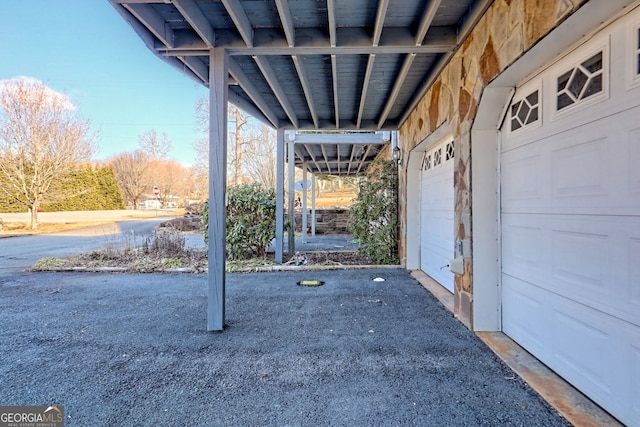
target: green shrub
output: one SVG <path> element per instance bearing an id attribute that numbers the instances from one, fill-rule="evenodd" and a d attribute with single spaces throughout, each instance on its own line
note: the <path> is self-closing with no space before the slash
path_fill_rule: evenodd
<path id="1" fill-rule="evenodd" d="M 68 174 L 65 178 L 53 183 L 50 192 L 56 196 L 54 201 L 45 201 L 42 206 L 42 211 L 52 212 L 57 211 L 115 210 L 124 209 L 124 203 L 121 191 L 117 184 L 113 170 L 110 166 L 98 165 L 82 165 Z"/>
<path id="2" fill-rule="evenodd" d="M 101 210 L 118 210 L 125 208 L 121 191 L 117 184 L 113 170 L 110 166 L 85 164 L 76 167 L 69 170 L 51 185 L 40 208 L 44 212 Z M 26 212 L 28 207 L 17 202 L 17 198 L 0 191 L 0 212 Z M 0 184 L 11 190 L 11 187 L 2 182 L 2 176 L 0 176 Z"/>
<path id="3" fill-rule="evenodd" d="M 396 163 L 391 161 L 376 160 L 371 166 L 367 175 L 360 179 L 358 196 L 350 208 L 350 225 L 354 238 L 360 241 L 359 253 L 375 264 L 395 264 L 399 263 L 398 254 L 398 219 L 397 202 L 398 180 Z"/>
<path id="4" fill-rule="evenodd" d="M 265 256 L 267 247 L 275 237 L 276 196 L 274 189 L 264 189 L 258 184 L 244 184 L 228 188 L 228 202 L 226 214 L 226 240 L 227 258 L 234 260 Z M 201 212 L 205 241 L 208 241 L 208 202 L 206 202 Z"/>

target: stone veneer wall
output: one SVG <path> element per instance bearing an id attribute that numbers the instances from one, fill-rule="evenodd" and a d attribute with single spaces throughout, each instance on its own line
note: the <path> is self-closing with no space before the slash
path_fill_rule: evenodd
<path id="1" fill-rule="evenodd" d="M 349 209 L 316 209 L 316 225 L 315 229 L 317 234 L 349 234 L 352 232 L 349 229 L 350 222 Z M 296 211 L 295 216 L 295 231 L 302 231 L 302 214 Z M 309 213 L 308 220 L 308 224 L 311 228 L 311 216 Z"/>
<path id="2" fill-rule="evenodd" d="M 473 237 L 461 219 L 466 215 L 471 215 L 471 184 L 470 179 L 471 129 L 483 90 L 487 84 L 588 0 L 495 0 L 401 128 L 399 140 L 403 153 L 407 153 L 445 122 L 455 139 L 455 162 L 454 175 L 455 197 L 455 227 L 456 241 L 470 241 Z M 473 291 L 471 254 L 465 253 L 465 274 L 455 278 L 454 312 L 457 318 L 472 329 Z M 400 253 L 406 263 L 406 188 L 407 170 L 404 162 L 400 175 L 400 212 L 401 224 Z"/>

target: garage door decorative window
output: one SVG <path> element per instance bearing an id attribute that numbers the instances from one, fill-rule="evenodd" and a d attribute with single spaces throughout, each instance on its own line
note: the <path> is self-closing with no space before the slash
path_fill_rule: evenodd
<path id="1" fill-rule="evenodd" d="M 426 152 L 423 158 L 422 166 L 421 170 L 430 170 L 431 168 L 431 154 Z"/>
<path id="2" fill-rule="evenodd" d="M 515 102 L 511 105 L 511 131 L 514 131 L 536 122 L 539 120 L 539 90 L 536 90 L 519 101 Z"/>
<path id="3" fill-rule="evenodd" d="M 433 163 L 434 167 L 440 165 L 442 161 L 442 148 L 438 148 L 433 154 L 434 158 L 433 159 Z"/>
<path id="4" fill-rule="evenodd" d="M 582 101 L 593 95 L 603 91 L 603 52 L 600 51 L 574 68 L 561 75 L 557 80 L 557 111 L 564 109 Z"/>
<path id="5" fill-rule="evenodd" d="M 453 159 L 454 157 L 454 145 L 453 141 L 446 144 L 446 152 L 445 161 L 448 161 Z"/>

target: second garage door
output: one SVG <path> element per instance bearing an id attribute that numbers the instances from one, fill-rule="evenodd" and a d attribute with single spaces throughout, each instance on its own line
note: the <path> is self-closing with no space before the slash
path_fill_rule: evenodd
<path id="1" fill-rule="evenodd" d="M 454 190 L 453 179 L 454 145 L 452 140 L 443 140 L 425 152 L 422 164 L 421 181 L 421 269 L 451 292 L 454 292 L 454 276 L 446 266 L 453 257 L 454 251 Z"/>

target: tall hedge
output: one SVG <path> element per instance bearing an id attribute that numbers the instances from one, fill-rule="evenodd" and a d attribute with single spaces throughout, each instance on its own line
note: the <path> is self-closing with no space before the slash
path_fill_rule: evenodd
<path id="1" fill-rule="evenodd" d="M 107 210 L 117 210 L 125 208 L 121 192 L 117 184 L 113 170 L 110 166 L 88 164 L 80 166 L 52 185 L 48 192 L 50 200 L 45 200 L 40 209 L 45 212 L 64 211 Z M 0 212 L 26 212 L 26 207 L 1 194 L 0 196 Z"/>

